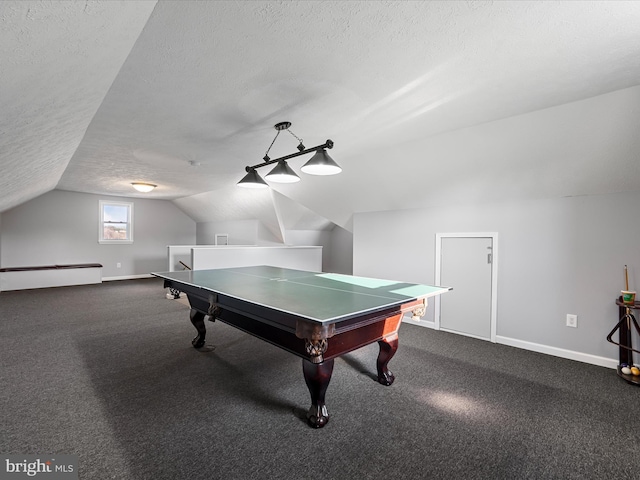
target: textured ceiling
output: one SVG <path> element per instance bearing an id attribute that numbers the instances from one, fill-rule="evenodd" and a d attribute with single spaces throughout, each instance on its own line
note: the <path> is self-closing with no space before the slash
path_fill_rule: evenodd
<path id="1" fill-rule="evenodd" d="M 132 2 L 120 1 L 98 2 L 58 2 L 2 1 L 0 5 L 0 169 L 0 212 L 55 188 L 72 156 L 80 144 L 86 130 L 149 17 L 155 2 Z"/>
<path id="2" fill-rule="evenodd" d="M 159 187 L 146 197 L 172 200 L 197 221 L 258 218 L 277 234 L 287 228 L 326 228 L 326 219 L 350 229 L 353 212 L 444 204 L 448 202 L 482 202 L 524 198 L 601 193 L 633 189 L 640 185 L 638 130 L 640 115 L 640 2 L 324 1 L 198 1 L 118 2 L 1 2 L 2 105 L 0 162 L 7 173 L 0 182 L 0 212 L 53 188 L 100 194 L 132 196 L 131 181 L 149 181 Z M 275 134 L 274 123 L 291 120 L 291 130 L 310 147 L 334 139 L 333 157 L 345 171 L 336 177 L 305 177 L 296 185 L 274 186 L 274 192 L 238 192 L 235 184 L 244 174 L 244 166 L 259 163 Z M 294 152 L 297 143 L 291 135 L 281 135 L 270 153 L 272 158 Z M 297 170 L 304 160 L 295 158 L 289 164 Z"/>

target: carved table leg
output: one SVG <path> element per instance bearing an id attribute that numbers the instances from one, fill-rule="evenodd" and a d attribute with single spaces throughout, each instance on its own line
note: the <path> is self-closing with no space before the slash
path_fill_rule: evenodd
<path id="1" fill-rule="evenodd" d="M 396 334 L 392 336 L 384 338 L 378 342 L 380 350 L 377 360 L 378 383 L 388 386 L 392 384 L 395 378 L 392 372 L 388 370 L 387 365 L 398 349 L 398 335 Z"/>
<path id="2" fill-rule="evenodd" d="M 190 318 L 191 322 L 197 330 L 198 334 L 192 341 L 193 348 L 200 348 L 205 345 L 206 329 L 204 321 L 205 314 L 197 310 L 192 308 L 190 311 Z"/>
<path id="3" fill-rule="evenodd" d="M 321 363 L 314 363 L 303 359 L 303 371 L 305 380 L 311 396 L 312 404 L 307 414 L 308 423 L 315 428 L 321 428 L 328 422 L 329 416 L 325 404 L 325 394 L 331 378 L 334 364 L 334 359 L 327 360 Z"/>

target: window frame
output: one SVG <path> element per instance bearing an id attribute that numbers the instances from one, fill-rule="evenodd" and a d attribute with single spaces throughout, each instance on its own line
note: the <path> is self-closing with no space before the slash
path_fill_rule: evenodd
<path id="1" fill-rule="evenodd" d="M 103 200 L 99 200 L 98 244 L 133 244 L 133 234 L 134 218 L 133 214 L 134 202 L 124 202 Z M 105 222 L 104 216 L 105 210 L 107 206 L 127 207 L 128 216 L 126 224 L 127 228 L 127 239 L 104 239 L 104 223 L 118 223 L 116 222 Z"/>

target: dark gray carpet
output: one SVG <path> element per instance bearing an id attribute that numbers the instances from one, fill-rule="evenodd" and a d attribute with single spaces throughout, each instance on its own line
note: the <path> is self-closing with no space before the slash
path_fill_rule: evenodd
<path id="1" fill-rule="evenodd" d="M 189 345 L 194 334 L 185 305 L 167 299 L 159 279 L 109 282 L 99 285 L 0 293 L 0 406 L 2 414 L 0 453 L 79 455 L 81 479 L 442 479 L 640 479 L 640 396 L 640 389 L 621 381 L 612 370 L 408 325 L 401 326 L 399 351 L 389 365 L 397 380 L 390 388 L 374 381 L 377 345 L 371 345 L 337 360 L 326 398 L 331 420 L 325 428 L 314 431 L 302 419 L 310 403 L 299 358 L 220 323 L 208 323 L 210 351 L 198 352 Z"/>

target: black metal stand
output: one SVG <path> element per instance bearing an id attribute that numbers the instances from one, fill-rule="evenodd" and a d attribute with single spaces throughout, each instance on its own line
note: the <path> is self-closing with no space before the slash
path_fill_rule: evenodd
<path id="1" fill-rule="evenodd" d="M 625 374 L 621 370 L 624 363 L 630 367 L 634 365 L 633 360 L 633 352 L 640 353 L 640 351 L 633 348 L 632 337 L 633 327 L 640 336 L 640 327 L 633 314 L 633 310 L 640 310 L 640 302 L 636 302 L 632 305 L 623 304 L 621 296 L 615 301 L 619 308 L 619 312 L 620 320 L 607 337 L 607 341 L 616 345 L 619 347 L 619 364 L 617 368 L 618 375 L 626 381 L 631 384 L 640 386 L 640 375 Z M 617 330 L 619 333 L 619 341 L 615 342 L 612 338 Z"/>

